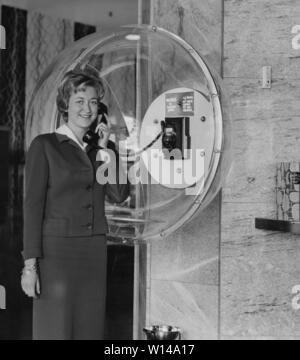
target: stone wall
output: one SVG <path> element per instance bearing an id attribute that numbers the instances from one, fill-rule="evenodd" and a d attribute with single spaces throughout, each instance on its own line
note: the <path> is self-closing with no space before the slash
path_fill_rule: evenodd
<path id="1" fill-rule="evenodd" d="M 234 144 L 233 149 L 234 158 L 232 171 L 223 192 L 221 244 L 221 332 L 222 338 L 234 339 L 239 338 L 296 338 L 300 336 L 299 323 L 300 313 L 292 308 L 292 288 L 299 283 L 300 263 L 300 249 L 299 236 L 284 233 L 256 230 L 254 224 L 254 217 L 275 218 L 276 213 L 275 198 L 275 174 L 277 162 L 299 161 L 300 143 L 299 139 L 300 87 L 299 73 L 300 59 L 300 52 L 292 49 L 292 27 L 300 22 L 300 3 L 296 0 L 249 0 L 245 1 L 225 0 L 224 65 L 224 80 L 232 99 L 233 131 Z M 272 66 L 273 81 L 271 89 L 261 89 L 262 66 Z"/>
<path id="2" fill-rule="evenodd" d="M 283 233 L 254 229 L 255 217 L 276 218 L 275 195 L 275 171 L 277 162 L 299 161 L 300 143 L 299 139 L 300 87 L 300 77 L 299 73 L 300 51 L 292 49 L 292 28 L 300 22 L 300 3 L 296 0 L 228 0 L 221 1 L 173 0 L 152 0 L 152 22 L 179 35 L 200 51 L 199 34 L 204 34 L 214 51 L 210 60 L 214 67 L 223 72 L 224 81 L 232 103 L 231 108 L 233 124 L 233 166 L 223 191 L 223 198 L 218 197 L 203 214 L 199 214 L 193 221 L 165 240 L 151 245 L 150 260 L 151 268 L 150 299 L 148 311 L 148 324 L 168 323 L 182 327 L 184 339 L 220 338 L 225 339 L 289 339 L 300 338 L 299 321 L 300 314 L 292 306 L 293 297 L 292 288 L 299 283 L 300 263 L 300 249 L 299 236 Z M 272 89 L 262 89 L 262 70 L 264 66 L 272 66 Z"/>
<path id="3" fill-rule="evenodd" d="M 161 241 L 153 242 L 150 247 L 150 266 L 151 270 L 150 297 L 147 320 L 149 324 L 158 324 L 165 323 L 181 327 L 184 339 L 218 339 L 219 320 L 219 265 L 220 201 L 221 195 L 218 195 L 206 210 L 174 233 Z M 185 40 L 202 53 L 210 58 L 210 62 L 218 72 L 221 68 L 222 34 L 222 0 L 208 1 L 188 0 L 152 0 L 152 23 L 181 36 Z M 208 47 L 203 47 L 207 43 Z"/>

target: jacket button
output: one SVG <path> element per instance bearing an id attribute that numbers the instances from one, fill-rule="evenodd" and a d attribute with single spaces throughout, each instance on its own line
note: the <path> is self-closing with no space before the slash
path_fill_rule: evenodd
<path id="1" fill-rule="evenodd" d="M 92 186 L 90 185 L 89 184 L 86 188 L 87 191 L 91 191 L 92 190 Z"/>
<path id="2" fill-rule="evenodd" d="M 93 228 L 92 224 L 87 224 L 86 226 L 88 230 L 91 230 Z"/>
<path id="3" fill-rule="evenodd" d="M 93 210 L 93 206 L 91 205 L 87 205 L 86 209 L 87 207 L 87 210 L 92 211 Z"/>

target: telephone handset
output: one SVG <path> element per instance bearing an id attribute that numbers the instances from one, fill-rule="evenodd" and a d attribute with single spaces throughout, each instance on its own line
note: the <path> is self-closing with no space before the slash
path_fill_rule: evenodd
<path id="1" fill-rule="evenodd" d="M 89 129 L 85 134 L 83 137 L 82 141 L 90 145 L 97 145 L 99 138 L 99 134 L 94 132 L 98 124 L 98 117 L 91 125 Z M 104 103 L 100 102 L 98 106 L 98 115 L 102 115 L 102 118 L 100 122 L 101 124 L 102 122 L 107 125 L 107 120 L 106 115 L 108 115 L 108 112 L 107 107 Z"/>

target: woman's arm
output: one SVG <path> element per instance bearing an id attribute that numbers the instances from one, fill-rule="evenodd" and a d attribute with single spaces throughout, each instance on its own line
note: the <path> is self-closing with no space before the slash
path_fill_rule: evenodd
<path id="1" fill-rule="evenodd" d="M 99 184 L 105 184 L 105 188 L 106 194 L 112 202 L 116 203 L 120 203 L 126 200 L 129 195 L 129 184 L 127 176 L 120 163 L 119 155 L 117 151 L 113 142 L 109 141 L 107 148 L 103 149 L 97 153 L 96 161 L 104 161 L 104 163 L 98 167 L 96 175 Z M 105 160 L 106 157 L 110 160 Z"/>
<path id="2" fill-rule="evenodd" d="M 34 259 L 42 257 L 42 229 L 43 221 L 49 174 L 48 163 L 45 152 L 43 141 L 43 139 L 39 136 L 33 140 L 26 157 L 25 170 L 25 188 L 24 211 L 24 237 L 23 241 L 24 245 L 23 255 L 25 260 L 30 259 Z"/>
<path id="3" fill-rule="evenodd" d="M 116 171 L 115 175 L 116 181 L 115 183 L 107 183 L 106 186 L 106 193 L 110 200 L 116 203 L 120 203 L 126 200 L 130 194 L 129 189 L 129 184 L 128 179 L 120 163 L 119 155 L 116 150 L 114 150 L 116 158 Z M 126 183 L 120 183 L 121 178 L 122 179 L 126 180 Z"/>
<path id="4" fill-rule="evenodd" d="M 120 163 L 119 155 L 115 148 L 115 144 L 111 141 L 109 139 L 111 128 L 111 122 L 109 116 L 107 119 L 107 124 L 100 122 L 96 128 L 95 132 L 98 132 L 100 137 L 98 142 L 98 146 L 104 150 L 107 149 L 114 154 L 113 166 L 109 169 L 115 173 L 110 175 L 113 181 L 106 183 L 106 193 L 110 200 L 116 203 L 120 203 L 126 200 L 129 195 L 129 183 L 127 177 L 124 172 Z M 124 183 L 120 183 L 120 179 L 122 179 Z M 97 160 L 101 160 L 100 156 Z"/>
<path id="5" fill-rule="evenodd" d="M 30 297 L 36 298 L 40 293 L 40 281 L 39 279 L 37 258 L 42 257 L 42 229 L 45 203 L 48 181 L 48 164 L 41 138 L 37 137 L 32 143 L 27 154 L 25 166 L 25 188 L 24 211 L 24 221 L 23 256 L 25 261 L 25 265 L 22 272 L 21 285 L 24 292 Z"/>

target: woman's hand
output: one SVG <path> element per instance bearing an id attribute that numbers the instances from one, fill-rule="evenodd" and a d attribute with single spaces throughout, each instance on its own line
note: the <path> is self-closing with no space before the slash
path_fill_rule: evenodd
<path id="1" fill-rule="evenodd" d="M 37 270 L 36 263 L 35 259 L 31 259 L 26 262 L 25 263 L 22 274 L 21 283 L 22 288 L 26 295 L 30 297 L 37 298 L 40 294 L 40 283 L 39 276 Z"/>
<path id="2" fill-rule="evenodd" d="M 111 133 L 111 123 L 109 117 L 106 117 L 107 121 L 107 124 L 103 123 L 105 122 L 100 122 L 97 126 L 95 130 L 95 134 L 96 133 L 98 132 L 99 136 L 98 145 L 106 149 L 109 138 L 109 137 Z"/>

